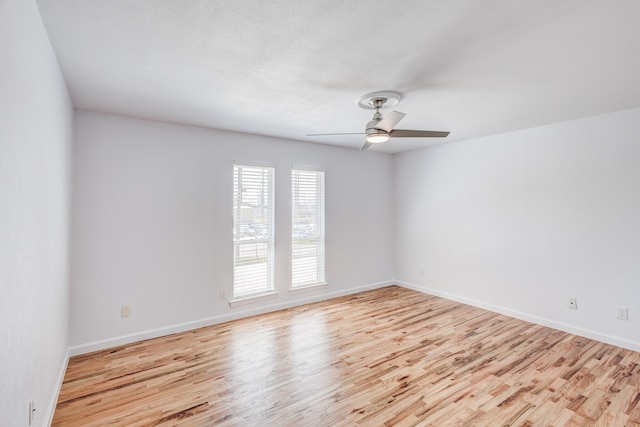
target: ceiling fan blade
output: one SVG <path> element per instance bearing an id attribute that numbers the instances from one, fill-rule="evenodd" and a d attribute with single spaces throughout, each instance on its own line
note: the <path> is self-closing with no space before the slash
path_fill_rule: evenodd
<path id="1" fill-rule="evenodd" d="M 380 122 L 375 125 L 375 128 L 384 130 L 387 132 L 391 132 L 394 127 L 398 123 L 404 118 L 406 114 L 394 110 L 386 114 L 386 115 Z"/>
<path id="2" fill-rule="evenodd" d="M 315 134 L 306 134 L 306 136 L 327 136 L 346 135 L 363 135 L 366 133 L 360 132 L 356 133 L 333 133 Z"/>
<path id="3" fill-rule="evenodd" d="M 360 151 L 362 151 L 367 149 L 373 144 L 369 142 L 365 140 L 365 141 L 364 145 L 360 148 Z"/>
<path id="4" fill-rule="evenodd" d="M 447 137 L 450 132 L 444 131 L 425 131 L 413 130 L 395 129 L 390 132 L 390 137 Z"/>

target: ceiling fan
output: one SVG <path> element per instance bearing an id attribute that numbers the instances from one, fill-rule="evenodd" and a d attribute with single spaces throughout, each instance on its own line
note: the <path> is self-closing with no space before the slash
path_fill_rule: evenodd
<path id="1" fill-rule="evenodd" d="M 364 95 L 358 99 L 358 106 L 365 109 L 374 109 L 375 112 L 372 119 L 366 125 L 364 133 L 341 133 L 319 134 L 307 134 L 307 136 L 351 135 L 365 135 L 365 142 L 360 150 L 367 150 L 372 144 L 385 143 L 392 137 L 446 137 L 451 132 L 443 131 L 414 130 L 396 129 L 393 128 L 404 118 L 406 114 L 394 110 L 389 113 L 383 118 L 380 109 L 390 107 L 395 105 L 402 99 L 401 93 L 385 91 L 386 92 L 376 92 Z"/>

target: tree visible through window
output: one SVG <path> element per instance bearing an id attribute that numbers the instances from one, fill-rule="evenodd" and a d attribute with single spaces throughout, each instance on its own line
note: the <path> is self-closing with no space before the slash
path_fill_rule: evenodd
<path id="1" fill-rule="evenodd" d="M 299 170 L 293 169 L 292 174 L 292 288 L 297 288 L 316 285 L 325 283 L 325 217 L 324 172 L 319 171 Z"/>
<path id="2" fill-rule="evenodd" d="M 234 250 L 234 283 L 233 294 L 234 298 L 250 296 L 272 291 L 274 286 L 274 169 L 270 167 L 260 167 L 234 164 L 234 185 L 233 198 L 234 220 L 233 232 Z"/>

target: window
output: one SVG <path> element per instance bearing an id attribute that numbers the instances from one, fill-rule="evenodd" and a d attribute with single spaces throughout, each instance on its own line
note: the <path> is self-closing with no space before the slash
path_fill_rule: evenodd
<path id="1" fill-rule="evenodd" d="M 292 174 L 292 289 L 316 285 L 325 284 L 325 260 L 324 187 L 324 172 L 293 169 Z"/>
<path id="2" fill-rule="evenodd" d="M 234 252 L 234 279 L 233 298 L 240 298 L 267 293 L 274 290 L 274 168 L 262 167 L 234 164 L 234 189 L 233 193 L 234 225 L 233 230 Z"/>

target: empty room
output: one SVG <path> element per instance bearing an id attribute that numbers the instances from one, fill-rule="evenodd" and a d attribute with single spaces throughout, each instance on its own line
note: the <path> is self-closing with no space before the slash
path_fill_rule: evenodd
<path id="1" fill-rule="evenodd" d="M 0 426 L 640 426 L 640 2 L 634 0 L 324 1 L 192 0 L 0 0 Z"/>

